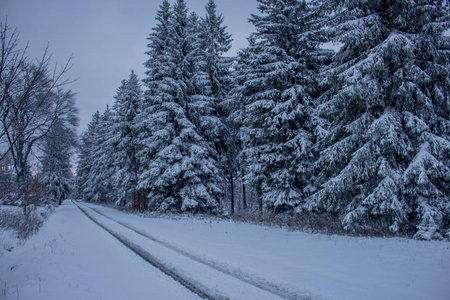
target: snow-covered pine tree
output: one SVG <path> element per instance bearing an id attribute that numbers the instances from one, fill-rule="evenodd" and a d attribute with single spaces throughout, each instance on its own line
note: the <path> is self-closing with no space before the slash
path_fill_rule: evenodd
<path id="1" fill-rule="evenodd" d="M 302 201 L 309 185 L 308 168 L 311 158 L 310 149 L 314 142 L 312 112 L 312 97 L 316 83 L 316 61 L 320 39 L 314 30 L 313 17 L 314 12 L 309 4 L 304 1 L 290 0 L 258 0 L 260 15 L 252 15 L 250 22 L 256 26 L 256 32 L 249 37 L 250 47 L 241 53 L 241 63 L 247 65 L 239 68 L 237 79 L 240 85 L 237 89 L 237 97 L 245 102 L 241 132 L 247 169 L 246 180 L 252 185 L 261 191 L 261 204 L 277 211 L 292 209 Z"/>
<path id="2" fill-rule="evenodd" d="M 105 111 L 101 116 L 97 111 L 94 115 L 92 120 L 88 126 L 87 130 L 82 136 L 82 141 L 78 166 L 78 170 L 80 178 L 78 184 L 80 188 L 79 191 L 81 198 L 94 202 L 101 202 L 114 201 L 116 194 L 112 180 L 114 172 L 114 150 L 109 142 L 111 131 L 111 122 L 112 114 L 108 105 Z"/>
<path id="3" fill-rule="evenodd" d="M 392 231 L 415 229 L 417 238 L 440 238 L 449 227 L 450 169 L 450 149 L 449 38 L 442 33 L 450 27 L 449 18 L 449 3 L 445 1 L 378 0 L 352 1 L 323 0 L 322 5 L 329 14 L 329 22 L 325 24 L 335 40 L 343 44 L 330 68 L 326 71 L 324 84 L 329 88 L 321 97 L 317 114 L 329 120 L 329 134 L 317 147 L 322 150 L 320 158 L 315 164 L 317 192 L 309 198 L 307 207 L 311 210 L 318 210 L 339 215 L 347 227 L 366 226 L 388 228 Z"/>
<path id="4" fill-rule="evenodd" d="M 232 66 L 232 87 L 224 102 L 222 102 L 221 107 L 225 112 L 227 116 L 225 123 L 230 134 L 230 138 L 227 138 L 228 147 L 231 151 L 229 153 L 230 160 L 229 161 L 233 171 L 237 171 L 240 182 L 238 184 L 239 190 L 242 190 L 242 207 L 243 211 L 247 211 L 247 206 L 245 174 L 245 158 L 243 152 L 243 143 L 240 134 L 245 114 L 244 110 L 247 99 L 244 92 L 245 87 L 245 83 L 252 69 L 250 62 L 255 59 L 255 53 L 252 52 L 255 46 L 255 38 L 252 34 L 248 39 L 249 46 L 240 50 Z"/>
<path id="5" fill-rule="evenodd" d="M 77 165 L 77 176 L 76 178 L 77 190 L 80 198 L 87 199 L 87 197 L 85 197 L 84 190 L 86 187 L 88 179 L 90 172 L 93 167 L 92 161 L 91 161 L 96 141 L 96 133 L 98 130 L 100 119 L 100 113 L 97 111 L 92 117 L 92 119 L 88 125 L 86 130 L 81 134 Z"/>
<path id="6" fill-rule="evenodd" d="M 227 33 L 223 16 L 217 14 L 217 8 L 214 0 L 209 0 L 205 8 L 206 12 L 205 18 L 201 18 L 198 37 L 199 57 L 197 65 L 200 72 L 198 83 L 200 87 L 197 94 L 202 94 L 204 111 L 202 115 L 201 121 L 198 125 L 202 132 L 205 139 L 210 142 L 211 147 L 215 150 L 218 156 L 216 160 L 223 178 L 222 182 L 223 186 L 222 190 L 225 190 L 226 186 L 230 186 L 230 195 L 234 194 L 232 181 L 234 175 L 233 160 L 234 152 L 232 148 L 233 140 L 238 137 L 232 136 L 227 119 L 229 112 L 223 104 L 232 86 L 231 70 L 233 61 L 232 58 L 223 56 L 230 50 L 232 41 L 231 35 Z"/>
<path id="7" fill-rule="evenodd" d="M 98 171 L 98 175 L 93 178 L 96 182 L 97 186 L 101 186 L 104 192 L 102 201 L 109 202 L 116 202 L 118 194 L 114 182 L 114 174 L 115 170 L 114 157 L 115 150 L 114 146 L 110 143 L 112 131 L 112 120 L 113 114 L 108 104 L 103 114 L 101 115 L 99 133 L 97 143 L 97 148 L 95 149 L 95 153 L 97 161 Z"/>
<path id="8" fill-rule="evenodd" d="M 224 19 L 222 15 L 217 15 L 216 5 L 214 0 L 209 0 L 205 8 L 207 13 L 200 23 L 199 42 L 201 49 L 201 53 L 205 64 L 202 68 L 208 76 L 210 92 L 214 98 L 215 106 L 218 107 L 220 103 L 228 93 L 231 83 L 230 73 L 231 69 L 232 59 L 223 55 L 231 49 L 232 38 L 230 34 L 226 32 L 227 26 L 223 25 Z"/>
<path id="9" fill-rule="evenodd" d="M 71 168 L 71 158 L 78 144 L 76 131 L 75 129 L 78 123 L 78 119 L 76 115 L 77 111 L 74 107 L 73 112 L 69 118 L 61 120 L 57 120 L 48 134 L 44 139 L 42 147 L 42 153 L 40 160 L 42 167 L 42 174 L 43 180 L 46 185 L 51 198 L 59 204 L 67 197 L 72 190 L 73 186 L 73 176 Z"/>
<path id="10" fill-rule="evenodd" d="M 136 124 L 136 116 L 140 113 L 142 98 L 142 93 L 140 83 L 136 74 L 132 71 L 127 81 L 123 80 L 121 85 L 118 89 L 115 98 L 115 102 L 112 108 L 111 129 L 110 147 L 114 149 L 113 157 L 114 171 L 114 181 L 115 189 L 118 192 L 116 205 L 126 205 L 139 198 L 138 191 L 136 190 L 138 173 L 140 169 L 137 158 L 138 144 L 137 142 L 138 132 Z"/>
<path id="11" fill-rule="evenodd" d="M 170 21 L 172 13 L 170 3 L 166 0 L 164 0 L 160 6 L 160 10 L 157 13 L 156 19 L 158 23 L 156 27 L 152 28 L 153 32 L 150 34 L 148 40 L 151 42 L 146 46 L 151 49 L 145 53 L 150 57 L 144 64 L 147 69 L 146 73 L 147 77 L 143 81 L 149 89 L 145 93 L 147 98 L 159 95 L 158 94 L 158 86 L 165 77 L 172 77 L 171 68 L 166 67 L 170 64 L 170 56 L 168 56 L 169 40 L 170 29 L 171 27 Z"/>
<path id="12" fill-rule="evenodd" d="M 138 181 L 138 188 L 148 194 L 155 177 L 151 175 L 148 167 L 160 146 L 157 139 L 153 138 L 153 132 L 156 124 L 154 119 L 156 110 L 158 106 L 155 101 L 159 96 L 159 86 L 163 84 L 163 79 L 167 77 L 171 78 L 173 75 L 173 69 L 170 65 L 169 46 L 169 42 L 170 20 L 172 12 L 170 3 L 166 0 L 164 0 L 156 14 L 157 25 L 153 29 L 148 38 L 149 42 L 147 46 L 150 49 L 145 53 L 150 57 L 144 64 L 147 70 L 145 73 L 148 76 L 142 80 L 147 88 L 144 93 L 143 101 L 141 111 L 136 118 L 136 129 L 138 133 L 137 143 L 138 147 L 137 155 L 138 161 L 140 167 Z"/>
<path id="13" fill-rule="evenodd" d="M 146 63 L 148 77 L 144 81 L 149 90 L 146 94 L 146 106 L 140 120 L 149 120 L 146 126 L 152 134 L 142 139 L 142 143 L 145 147 L 138 156 L 143 160 L 143 167 L 147 170 L 139 177 L 139 187 L 148 191 L 149 209 L 164 211 L 168 210 L 177 211 L 185 210 L 211 212 L 217 209 L 220 190 L 217 185 L 219 174 L 215 159 L 216 155 L 206 139 L 200 135 L 200 131 L 193 118 L 203 112 L 196 82 L 198 77 L 196 59 L 198 55 L 195 45 L 195 38 L 198 33 L 198 26 L 195 15 L 188 16 L 188 10 L 183 0 L 178 0 L 171 11 L 166 0 L 161 6 L 156 19 L 160 22 L 156 28 L 154 33 L 150 35 L 149 52 L 150 58 Z"/>

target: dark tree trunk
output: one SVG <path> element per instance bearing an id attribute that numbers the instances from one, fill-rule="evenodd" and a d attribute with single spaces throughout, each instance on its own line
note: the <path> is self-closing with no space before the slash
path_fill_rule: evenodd
<path id="1" fill-rule="evenodd" d="M 262 214 L 263 211 L 263 207 L 262 192 L 262 186 L 259 186 L 258 189 L 258 197 L 259 205 L 259 209 Z"/>
<path id="2" fill-rule="evenodd" d="M 18 171 L 16 180 L 17 178 L 18 195 L 23 207 L 23 215 L 27 215 L 28 197 L 28 184 L 27 175 L 25 170 L 23 170 L 19 172 Z"/>
<path id="3" fill-rule="evenodd" d="M 231 193 L 231 215 L 235 214 L 234 213 L 234 183 L 233 173 L 231 171 L 230 176 Z"/>
<path id="4" fill-rule="evenodd" d="M 243 168 L 242 169 L 242 181 L 243 197 L 243 210 L 246 211 L 247 204 L 246 201 L 246 190 L 245 179 L 244 175 L 245 177 L 245 172 Z"/>

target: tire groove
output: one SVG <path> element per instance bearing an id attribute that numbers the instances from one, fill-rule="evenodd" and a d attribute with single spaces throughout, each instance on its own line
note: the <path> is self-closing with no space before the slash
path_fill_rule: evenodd
<path id="1" fill-rule="evenodd" d="M 214 295 L 205 288 L 200 288 L 198 283 L 195 283 L 185 278 L 172 269 L 162 263 L 156 258 L 145 250 L 139 246 L 131 242 L 127 239 L 121 235 L 108 228 L 102 224 L 88 213 L 88 212 L 73 201 L 72 201 L 87 217 L 97 225 L 110 234 L 128 248 L 140 257 L 150 264 L 175 280 L 195 294 L 204 299 L 215 300 L 224 300 L 228 298 L 217 295 Z M 105 216 L 107 218 L 115 222 L 115 221 Z"/>
<path id="2" fill-rule="evenodd" d="M 263 281 L 258 282 L 247 276 L 244 274 L 237 274 L 233 272 L 226 268 L 222 267 L 207 260 L 199 258 L 166 242 L 160 240 L 138 229 L 136 229 L 126 223 L 117 220 L 107 215 L 95 208 L 89 207 L 91 209 L 102 216 L 134 232 L 152 241 L 172 250 L 197 262 L 207 266 L 227 275 L 234 278 L 244 282 L 252 286 L 279 297 L 286 299 L 307 300 L 314 299 L 304 295 L 300 295 L 293 292 L 290 292 L 283 290 L 274 284 L 268 281 L 262 282 Z"/>

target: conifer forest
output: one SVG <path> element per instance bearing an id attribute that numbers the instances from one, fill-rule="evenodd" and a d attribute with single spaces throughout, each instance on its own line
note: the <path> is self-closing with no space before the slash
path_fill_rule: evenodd
<path id="1" fill-rule="evenodd" d="M 208 0 L 204 12 L 191 12 L 184 0 L 162 0 L 156 15 L 157 25 L 150 30 L 147 40 L 145 74 L 142 78 L 133 71 L 122 81 L 110 106 L 94 115 L 77 143 L 65 124 L 76 124 L 76 117 L 68 113 L 66 119 L 57 120 L 42 133 L 45 138 L 43 171 L 54 194 L 61 193 L 55 186 L 73 185 L 72 191 L 79 199 L 166 214 L 207 214 L 248 218 L 264 215 L 289 222 L 296 219 L 311 223 L 336 224 L 349 234 L 379 232 L 428 240 L 450 238 L 450 2 L 446 0 L 257 0 L 258 12 L 248 17 L 255 30 L 247 37 L 248 45 L 235 56 L 228 54 L 234 39 L 227 31 L 227 20 L 217 8 L 214 0 Z M 66 149 L 76 144 L 78 148 L 75 179 L 70 178 Z M 54 99 L 72 99 L 71 91 L 59 89 Z M 26 169 L 26 161 L 18 159 L 20 171 Z"/>
<path id="2" fill-rule="evenodd" d="M 450 233 L 450 40 L 444 33 L 450 26 L 449 1 L 338 1 L 258 0 L 258 13 L 249 17 L 256 30 L 248 37 L 248 45 L 235 57 L 227 56 L 232 40 L 223 17 L 216 9 L 214 1 L 210 0 L 203 15 L 188 11 L 185 1 L 179 0 L 172 4 L 164 0 L 157 13 L 158 24 L 149 35 L 145 78 L 139 79 L 133 71 L 117 90 L 114 104 L 102 113 L 96 113 L 82 137 L 77 174 L 77 188 L 86 200 L 113 202 L 119 205 L 139 205 L 151 211 L 172 212 L 233 213 L 237 210 L 269 211 L 275 214 L 303 214 L 338 218 L 346 230 L 354 228 L 382 228 L 392 232 L 414 232 L 416 238 L 442 238 Z M 325 43 L 338 44 L 338 51 L 326 50 Z"/>

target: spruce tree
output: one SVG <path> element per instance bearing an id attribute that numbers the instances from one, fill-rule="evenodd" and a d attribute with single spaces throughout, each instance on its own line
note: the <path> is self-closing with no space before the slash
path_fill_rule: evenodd
<path id="1" fill-rule="evenodd" d="M 144 64 L 147 70 L 145 73 L 148 76 L 142 80 L 147 88 L 144 94 L 141 113 L 137 115 L 136 128 L 138 132 L 138 137 L 137 141 L 138 147 L 137 156 L 140 167 L 138 181 L 138 188 L 145 191 L 145 194 L 148 194 L 155 177 L 150 174 L 148 166 L 150 161 L 153 160 L 159 146 L 157 141 L 153 136 L 155 121 L 153 114 L 158 106 L 155 102 L 156 98 L 159 97 L 160 85 L 163 85 L 163 78 L 174 76 L 170 66 L 169 55 L 169 35 L 171 26 L 170 21 L 172 12 L 170 4 L 167 0 L 164 0 L 156 14 L 157 25 L 153 29 L 152 33 L 148 36 L 149 44 L 146 46 L 150 49 L 145 53 L 150 57 Z"/>
<path id="2" fill-rule="evenodd" d="M 96 133 L 98 130 L 100 119 L 100 113 L 97 111 L 92 117 L 92 119 L 88 125 L 86 130 L 81 134 L 79 151 L 77 165 L 77 187 L 79 196 L 83 199 L 87 199 L 84 194 L 90 172 L 93 167 L 92 161 L 96 138 Z"/>
<path id="3" fill-rule="evenodd" d="M 230 35 L 226 30 L 227 27 L 223 25 L 224 19 L 222 15 L 217 15 L 216 6 L 215 2 L 213 0 L 209 0 L 205 8 L 206 10 L 206 16 L 201 20 L 199 36 L 202 58 L 205 63 L 202 69 L 204 70 L 207 75 L 208 83 L 211 95 L 214 97 L 215 107 L 219 104 L 229 92 L 231 79 L 230 76 L 232 59 L 223 56 L 231 49 L 232 40 Z"/>
<path id="4" fill-rule="evenodd" d="M 140 113 L 142 101 L 142 93 L 140 83 L 136 74 L 132 71 L 128 80 L 123 80 L 121 85 L 118 89 L 115 98 L 116 100 L 112 108 L 111 131 L 110 145 L 114 150 L 113 158 L 114 170 L 114 184 L 118 193 L 116 204 L 121 205 L 130 204 L 131 200 L 138 200 L 138 192 L 136 189 L 139 170 L 139 163 L 137 158 L 138 144 L 138 132 L 136 124 L 136 116 Z"/>
<path id="5" fill-rule="evenodd" d="M 387 228 L 395 232 L 399 230 L 415 230 L 417 238 L 440 238 L 449 227 L 450 171 L 450 147 L 449 130 L 450 126 L 449 73 L 449 38 L 442 33 L 450 27 L 448 1 L 407 1 L 403 0 L 343 1 L 321 1 L 330 18 L 325 28 L 335 40 L 343 44 L 331 65 L 324 74 L 324 83 L 328 90 L 320 97 L 320 104 L 316 111 L 317 115 L 329 121 L 329 133 L 317 146 L 321 151 L 320 159 L 315 163 L 317 193 L 310 197 L 307 206 L 311 210 L 326 211 L 340 216 L 347 228 L 367 225 L 380 228 Z"/>
<path id="6" fill-rule="evenodd" d="M 218 177 L 218 170 L 214 160 L 215 156 L 214 150 L 201 134 L 200 130 L 196 125 L 199 116 L 203 116 L 204 110 L 201 94 L 199 96 L 197 81 L 198 75 L 196 58 L 198 53 L 194 43 L 198 32 L 197 16 L 193 15 L 189 16 L 187 7 L 183 0 L 178 0 L 171 10 L 166 0 L 161 6 L 157 19 L 159 23 L 154 33 L 150 35 L 149 52 L 150 58 L 146 64 L 148 77 L 144 81 L 149 90 L 146 94 L 145 109 L 140 120 L 148 120 L 146 126 L 151 134 L 142 140 L 142 144 L 145 148 L 139 154 L 146 171 L 142 173 L 139 179 L 139 187 L 148 191 L 149 208 L 153 210 L 166 211 L 166 210 L 179 211 L 183 210 L 211 212 L 217 209 L 220 190 L 217 185 Z"/>
<path id="7" fill-rule="evenodd" d="M 312 98 L 316 82 L 315 77 L 317 66 L 316 59 L 319 49 L 320 38 L 313 31 L 315 25 L 311 22 L 313 11 L 305 1 L 287 0 L 280 1 L 270 0 L 258 0 L 260 15 L 252 15 L 250 22 L 256 26 L 256 32 L 249 37 L 250 45 L 241 55 L 241 61 L 245 66 L 241 66 L 236 78 L 240 83 L 235 95 L 244 102 L 241 132 L 247 169 L 246 180 L 261 192 L 261 203 L 270 209 L 281 210 L 290 210 L 300 203 L 309 191 L 308 169 L 311 154 L 310 149 L 314 142 L 313 130 L 316 126 L 312 116 Z"/>
<path id="8" fill-rule="evenodd" d="M 42 149 L 42 153 L 40 160 L 42 167 L 41 172 L 51 198 L 53 200 L 59 204 L 71 193 L 73 186 L 73 176 L 71 168 L 71 158 L 77 145 L 77 137 L 75 129 L 79 120 L 74 114 L 70 123 L 59 120 L 56 122 L 43 142 Z M 74 113 L 78 112 L 75 108 Z"/>
<path id="9" fill-rule="evenodd" d="M 105 111 L 101 116 L 98 112 L 95 113 L 91 122 L 88 126 L 87 130 L 82 136 L 82 142 L 78 167 L 80 179 L 79 183 L 81 197 L 87 201 L 98 202 L 110 202 L 115 200 L 117 196 L 112 179 L 114 172 L 114 150 L 109 142 L 111 133 L 111 123 L 112 113 L 108 106 Z"/>
<path id="10" fill-rule="evenodd" d="M 230 125 L 227 121 L 229 111 L 224 103 L 232 86 L 231 70 L 233 59 L 224 55 L 230 50 L 232 41 L 231 35 L 227 33 L 223 16 L 217 14 L 216 5 L 213 0 L 209 0 L 205 8 L 206 12 L 205 17 L 201 19 L 199 26 L 198 43 L 197 43 L 199 55 L 197 64 L 199 79 L 197 84 L 199 87 L 198 94 L 203 96 L 198 98 L 203 102 L 203 112 L 198 126 L 201 130 L 203 136 L 210 144 L 215 151 L 217 155 L 215 159 L 221 175 L 221 189 L 225 190 L 225 185 L 229 185 L 231 188 L 230 194 L 234 194 L 232 182 L 233 182 L 234 170 L 232 162 L 234 153 L 231 148 L 232 142 L 236 137 L 231 135 Z"/>

